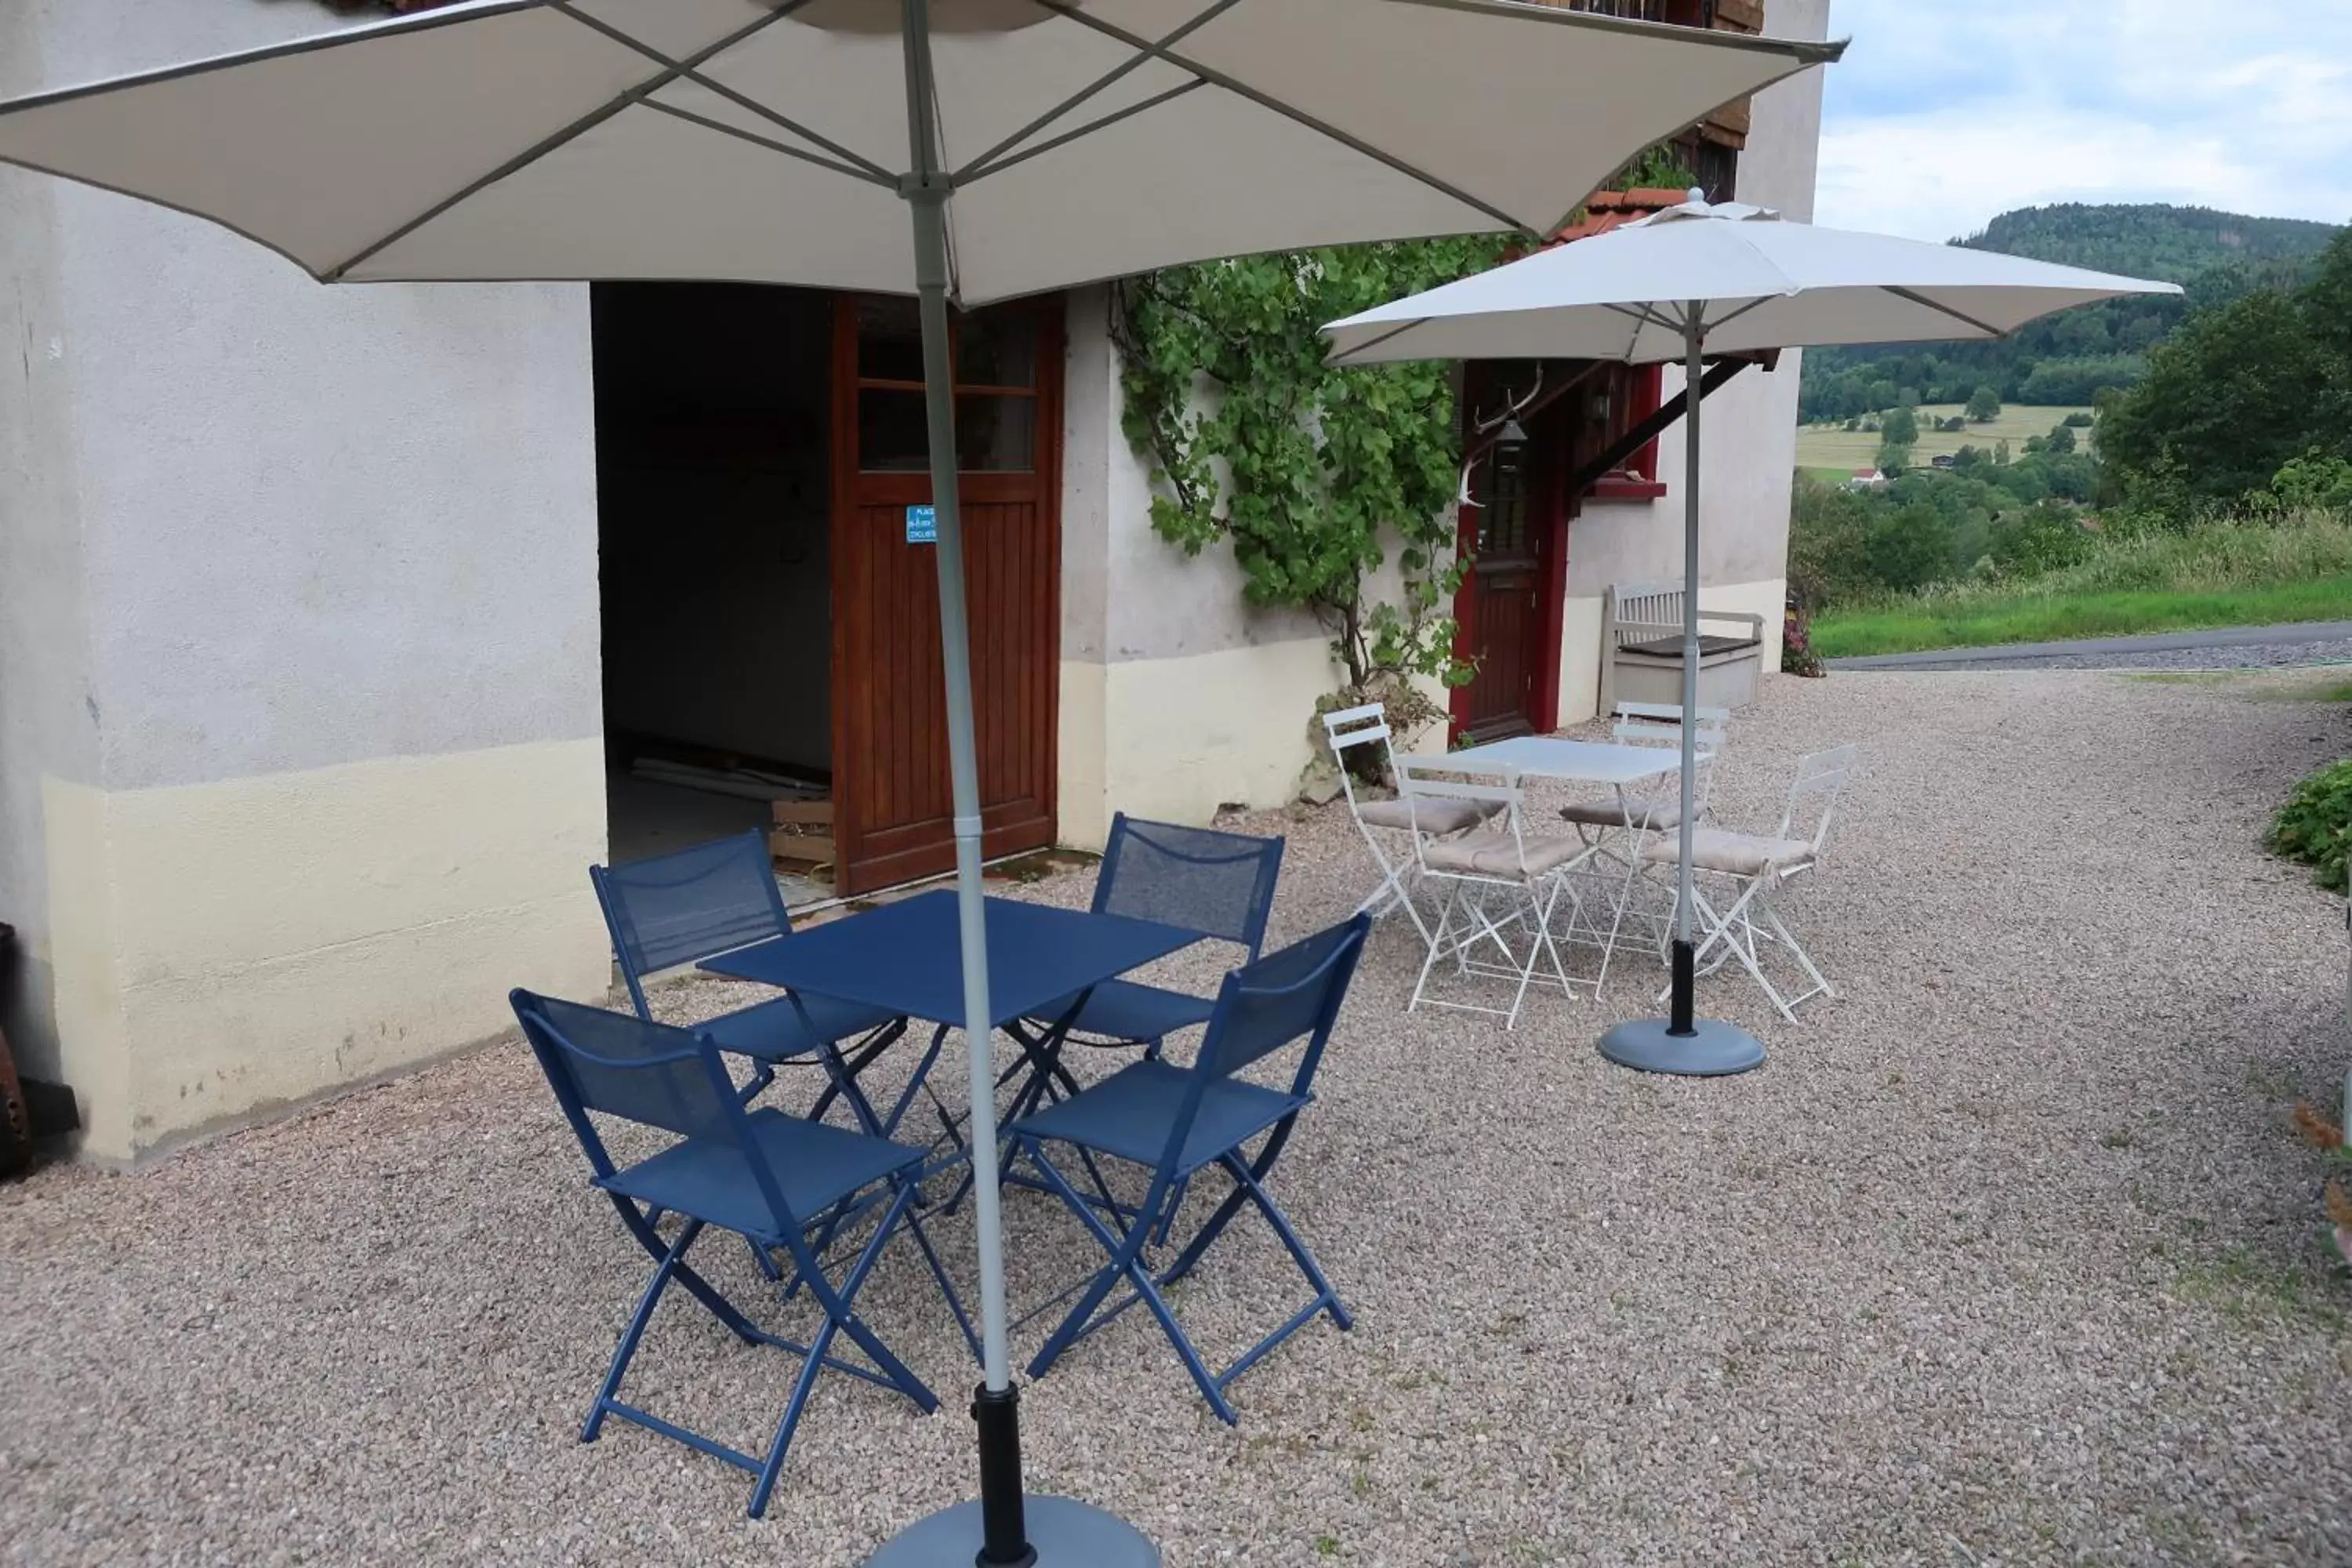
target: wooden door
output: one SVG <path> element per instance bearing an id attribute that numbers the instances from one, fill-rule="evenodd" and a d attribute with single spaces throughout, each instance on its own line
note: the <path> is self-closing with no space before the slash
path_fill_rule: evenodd
<path id="1" fill-rule="evenodd" d="M 910 540 L 909 508 L 930 505 L 919 323 L 913 300 L 843 297 L 835 304 L 835 502 L 833 538 L 835 824 L 839 891 L 856 892 L 949 870 L 954 862 L 934 544 Z M 1060 307 L 1058 297 L 958 317 L 955 354 L 961 500 L 984 850 L 991 858 L 1049 846 L 1055 837 L 1059 645 L 1058 558 Z"/>
<path id="2" fill-rule="evenodd" d="M 1459 542 L 1472 555 L 1473 566 L 1456 599 L 1457 656 L 1475 661 L 1476 674 L 1468 685 L 1456 690 L 1453 716 L 1456 734 L 1479 742 L 1531 731 L 1540 708 L 1538 682 L 1543 679 L 1545 544 L 1550 530 L 1544 475 L 1547 445 L 1531 426 L 1528 441 L 1496 444 L 1471 468 L 1471 505 L 1462 509 Z M 1500 364 L 1490 374 L 1473 374 L 1467 389 L 1474 416 L 1482 399 L 1498 408 L 1527 391 Z"/>

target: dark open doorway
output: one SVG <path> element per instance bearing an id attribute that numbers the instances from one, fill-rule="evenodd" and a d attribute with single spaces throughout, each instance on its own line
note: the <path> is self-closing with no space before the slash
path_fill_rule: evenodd
<path id="1" fill-rule="evenodd" d="M 596 284 L 592 294 L 597 428 L 604 684 L 612 856 L 624 860 L 769 824 L 771 807 L 758 777 L 829 784 L 833 769 L 831 556 L 834 301 L 826 293 L 739 284 Z M 698 772 L 732 775 L 735 793 L 725 779 L 679 783 Z M 804 899 L 831 890 L 814 884 L 792 889 Z"/>

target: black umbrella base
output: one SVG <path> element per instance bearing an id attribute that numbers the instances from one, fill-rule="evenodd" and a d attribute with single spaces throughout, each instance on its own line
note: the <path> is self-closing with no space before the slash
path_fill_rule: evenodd
<path id="1" fill-rule="evenodd" d="M 1637 1070 L 1681 1076 L 1730 1076 L 1761 1067 L 1767 1058 L 1763 1046 L 1754 1037 L 1728 1024 L 1708 1020 L 1694 1021 L 1691 1034 L 1676 1036 L 1666 1019 L 1641 1019 L 1616 1025 L 1601 1037 L 1597 1049 L 1609 1060 Z"/>
<path id="2" fill-rule="evenodd" d="M 1138 1530 L 1114 1515 L 1071 1499 L 1031 1494 L 1024 1500 L 1026 1531 L 1037 1568 L 1160 1568 L 1161 1554 Z M 917 1522 L 883 1547 L 869 1561 L 866 1568 L 973 1568 L 983 1542 L 982 1507 L 976 1500 L 961 1503 Z"/>

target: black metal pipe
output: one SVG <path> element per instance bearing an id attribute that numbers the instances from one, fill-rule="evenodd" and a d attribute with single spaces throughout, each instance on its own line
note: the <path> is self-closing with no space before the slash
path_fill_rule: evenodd
<path id="1" fill-rule="evenodd" d="M 1038 1557 L 1026 1539 L 1023 1477 L 1018 1428 L 1018 1390 L 1009 1383 L 1003 1390 L 992 1390 L 983 1384 L 975 1392 L 971 1411 L 979 1429 L 981 1499 L 984 1543 L 975 1561 L 979 1568 L 1031 1568 Z"/>
<path id="2" fill-rule="evenodd" d="M 1677 1037 L 1691 1037 L 1696 1032 L 1694 1022 L 1695 947 L 1689 941 L 1676 940 L 1672 944 L 1671 965 L 1671 1002 L 1668 1035 Z"/>

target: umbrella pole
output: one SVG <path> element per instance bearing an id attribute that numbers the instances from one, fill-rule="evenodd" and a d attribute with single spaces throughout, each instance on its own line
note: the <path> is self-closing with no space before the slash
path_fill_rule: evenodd
<path id="1" fill-rule="evenodd" d="M 971 1107 L 970 1143 L 979 1264 L 984 1379 L 971 1406 L 979 1427 L 982 1511 L 986 1542 L 978 1561 L 991 1566 L 1034 1562 L 1025 1537 L 1016 1392 L 1010 1376 L 994 1101 L 993 1033 L 989 994 L 982 872 L 982 827 L 978 790 L 947 300 L 943 188 L 912 191 L 936 537 L 938 587 L 946 699 Z"/>
<path id="2" fill-rule="evenodd" d="M 1139 1533 L 1115 1517 L 1070 1500 L 1025 1496 L 1018 1426 L 1018 1390 L 1011 1379 L 994 1100 L 995 1088 L 982 873 L 982 823 L 977 771 L 961 519 L 950 311 L 946 209 L 953 182 L 938 165 L 928 0 L 902 0 L 911 171 L 900 186 L 910 210 L 921 335 L 950 775 L 971 1112 L 969 1134 L 980 1279 L 983 1379 L 971 1405 L 979 1437 L 980 1499 L 919 1521 L 871 1559 L 871 1568 L 972 1563 L 979 1568 L 1159 1568 L 1159 1554 Z"/>
<path id="3" fill-rule="evenodd" d="M 1684 310 L 1685 349 L 1684 635 L 1675 924 L 1672 946 L 1669 1018 L 1632 1020 L 1605 1031 L 1597 1048 L 1610 1060 L 1643 1070 L 1688 1076 L 1724 1076 L 1759 1067 L 1765 1058 L 1761 1043 L 1730 1025 L 1694 1017 L 1695 959 L 1693 937 L 1696 741 L 1700 672 L 1699 585 L 1700 429 L 1705 336 L 1704 301 L 1689 300 Z"/>
<path id="4" fill-rule="evenodd" d="M 927 0 L 904 0 L 911 170 L 905 190 L 912 218 L 915 269 L 919 305 L 949 747 L 971 1107 L 970 1146 L 980 1279 L 983 1378 L 971 1407 L 979 1432 L 983 1542 L 977 1562 L 991 1568 L 1036 1562 L 1026 1537 L 1018 1426 L 1018 1394 L 1010 1375 L 994 1099 L 993 1030 L 989 994 L 982 868 L 982 823 L 977 772 L 960 502 L 945 209 L 951 184 L 938 166 Z"/>
<path id="5" fill-rule="evenodd" d="M 1701 303 L 1691 301 L 1685 320 L 1685 463 L 1684 549 L 1684 652 L 1682 674 L 1676 913 L 1676 928 L 1671 949 L 1670 1035 L 1681 1039 L 1694 1037 L 1695 955 L 1692 940 L 1693 850 L 1695 826 L 1696 735 L 1700 660 L 1699 606 L 1699 500 L 1701 465 L 1700 429 L 1703 378 L 1704 327 Z"/>

